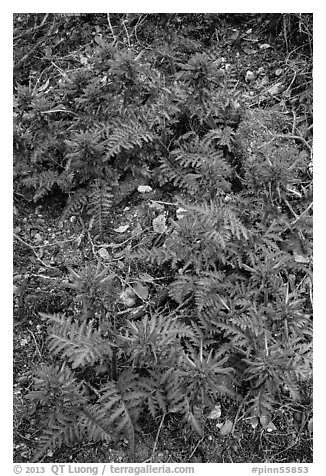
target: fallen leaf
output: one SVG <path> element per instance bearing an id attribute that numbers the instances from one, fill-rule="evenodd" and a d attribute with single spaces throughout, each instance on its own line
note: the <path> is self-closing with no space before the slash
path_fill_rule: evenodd
<path id="1" fill-rule="evenodd" d="M 98 45 L 103 47 L 105 44 L 105 40 L 103 39 L 101 34 L 97 34 L 94 38 L 95 41 Z"/>
<path id="2" fill-rule="evenodd" d="M 148 298 L 149 292 L 148 287 L 144 285 L 140 282 L 138 282 L 133 285 L 133 288 L 136 294 L 140 299 L 145 300 Z"/>
<path id="3" fill-rule="evenodd" d="M 89 222 L 88 229 L 88 230 L 92 230 L 95 220 L 95 219 L 96 218 L 92 217 Z"/>
<path id="4" fill-rule="evenodd" d="M 306 257 L 299 254 L 294 251 L 293 253 L 295 262 L 300 263 L 305 263 L 305 264 L 310 262 L 309 258 Z"/>
<path id="5" fill-rule="evenodd" d="M 266 429 L 267 432 L 272 432 L 277 430 L 277 428 L 274 424 L 274 423 L 270 421 L 267 426 Z"/>
<path id="6" fill-rule="evenodd" d="M 121 301 L 126 307 L 130 307 L 134 306 L 135 302 L 135 294 L 133 289 L 129 288 L 128 288 L 121 292 L 120 296 L 119 296 Z"/>
<path id="7" fill-rule="evenodd" d="M 47 45 L 44 49 L 44 51 L 46 58 L 51 58 L 52 54 L 52 48 L 48 46 Z"/>
<path id="8" fill-rule="evenodd" d="M 243 49 L 244 52 L 249 55 L 253 54 L 257 52 L 258 51 L 254 49 L 247 46 L 244 46 Z"/>
<path id="9" fill-rule="evenodd" d="M 142 185 L 138 186 L 137 190 L 141 193 L 147 193 L 152 191 L 153 190 L 152 187 L 151 187 L 147 185 Z"/>
<path id="10" fill-rule="evenodd" d="M 100 248 L 98 252 L 101 258 L 104 259 L 109 259 L 110 257 L 110 256 L 106 248 Z"/>
<path id="11" fill-rule="evenodd" d="M 134 237 L 138 235 L 143 232 L 141 225 L 139 224 L 137 224 L 135 228 L 132 231 L 132 236 Z"/>
<path id="12" fill-rule="evenodd" d="M 186 209 L 179 207 L 176 211 L 176 215 L 178 220 L 183 218 L 186 215 L 187 211 Z"/>
<path id="13" fill-rule="evenodd" d="M 124 233 L 129 227 L 128 223 L 127 225 L 123 225 L 117 228 L 118 229 L 113 229 L 115 232 L 120 233 Z"/>
<path id="14" fill-rule="evenodd" d="M 233 33 L 228 37 L 229 40 L 234 41 L 239 37 L 239 32 L 240 34 L 239 30 L 235 29 L 233 29 Z"/>
<path id="15" fill-rule="evenodd" d="M 266 75 L 261 79 L 260 86 L 260 87 L 264 87 L 268 85 L 269 81 L 269 79 L 268 75 Z"/>
<path id="16" fill-rule="evenodd" d="M 220 433 L 221 435 L 225 436 L 231 433 L 231 432 L 233 428 L 233 422 L 229 420 L 226 420 L 222 427 L 221 426 Z"/>
<path id="17" fill-rule="evenodd" d="M 255 429 L 258 425 L 259 421 L 257 417 L 256 416 L 252 416 L 250 419 L 250 423 L 253 429 Z"/>
<path id="18" fill-rule="evenodd" d="M 154 278 L 148 274 L 146 273 L 140 273 L 139 276 L 140 279 L 145 282 L 153 282 L 154 280 Z"/>
<path id="19" fill-rule="evenodd" d="M 260 417 L 260 422 L 263 428 L 267 428 L 267 427 L 270 422 L 271 417 L 269 413 L 263 413 Z"/>
<path id="20" fill-rule="evenodd" d="M 42 241 L 42 237 L 40 233 L 36 233 L 33 238 L 34 242 L 37 244 L 41 243 Z"/>
<path id="21" fill-rule="evenodd" d="M 253 72 L 248 70 L 246 73 L 245 79 L 247 83 L 248 82 L 249 82 L 255 79 L 255 76 Z"/>
<path id="22" fill-rule="evenodd" d="M 216 404 L 208 416 L 208 419 L 217 419 L 221 417 L 221 408 L 220 404 Z"/>
<path id="23" fill-rule="evenodd" d="M 150 208 L 154 208 L 160 211 L 163 211 L 164 209 L 164 205 L 161 204 L 156 202 L 157 201 L 153 201 L 148 205 Z"/>
<path id="24" fill-rule="evenodd" d="M 166 218 L 164 214 L 161 214 L 152 221 L 154 231 L 158 233 L 163 233 L 167 231 L 166 220 Z"/>
<path id="25" fill-rule="evenodd" d="M 280 93 L 283 89 L 283 83 L 279 82 L 281 83 L 277 83 L 271 87 L 268 91 L 269 94 L 273 96 L 274 96 Z"/>

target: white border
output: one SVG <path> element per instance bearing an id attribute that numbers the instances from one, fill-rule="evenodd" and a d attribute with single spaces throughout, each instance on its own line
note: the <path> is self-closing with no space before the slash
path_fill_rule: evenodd
<path id="1" fill-rule="evenodd" d="M 44 12 L 67 13 L 71 12 L 92 13 L 109 11 L 113 13 L 124 12 L 173 13 L 194 12 L 240 13 L 257 12 L 269 13 L 280 12 L 314 12 L 314 125 L 314 149 L 315 153 L 314 168 L 314 260 L 315 264 L 314 279 L 315 296 L 314 301 L 314 412 L 315 416 L 314 437 L 314 463 L 309 465 L 309 474 L 325 474 L 324 460 L 326 456 L 324 447 L 325 435 L 325 364 L 325 355 L 324 351 L 326 335 L 323 312 L 325 305 L 323 298 L 325 294 L 326 271 L 324 255 L 326 236 L 324 225 L 326 218 L 325 210 L 326 204 L 325 163 L 326 159 L 324 151 L 325 145 L 325 92 L 326 78 L 324 69 L 325 57 L 325 28 L 326 10 L 322 2 L 286 1 L 275 1 L 270 4 L 256 1 L 238 2 L 233 1 L 223 2 L 208 2 L 166 1 L 162 2 L 126 1 L 113 2 L 93 1 L 88 4 L 75 1 L 59 1 L 54 2 L 34 1 L 27 2 L 14 1 L 2 6 L 1 39 L 1 82 L 2 142 L 1 155 L 3 171 L 1 175 L 1 219 L 2 227 L 0 247 L 4 265 L 1 276 L 1 294 L 4 299 L 5 304 L 2 308 L 1 324 L 2 328 L 1 356 L 2 372 L 1 400 L 2 418 L 1 459 L 0 463 L 4 463 L 2 474 L 12 474 L 12 304 L 12 125 L 12 14 L 18 12 Z M 206 464 L 196 466 L 196 474 L 224 474 L 250 474 L 251 464 Z M 281 465 L 269 465 L 275 467 Z"/>

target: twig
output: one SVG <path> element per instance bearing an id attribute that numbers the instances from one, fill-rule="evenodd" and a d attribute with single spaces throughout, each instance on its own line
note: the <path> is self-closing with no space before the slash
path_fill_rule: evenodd
<path id="1" fill-rule="evenodd" d="M 76 237 L 72 238 L 70 238 L 66 240 L 63 240 L 52 243 L 47 244 L 39 245 L 34 246 L 33 249 L 38 249 L 43 248 L 50 247 L 65 243 L 70 242 L 72 242 L 76 240 Z M 28 245 L 27 242 L 26 244 Z M 19 240 L 19 237 L 18 238 Z"/>
<path id="2" fill-rule="evenodd" d="M 122 23 L 126 33 L 128 44 L 129 48 L 131 46 L 130 41 L 130 39 L 128 31 L 126 25 L 126 20 L 123 20 Z"/>
<path id="3" fill-rule="evenodd" d="M 166 202 L 157 200 L 150 199 L 151 202 L 163 204 L 168 205 L 174 206 L 178 207 L 179 205 L 175 203 L 170 202 Z"/>
<path id="4" fill-rule="evenodd" d="M 45 111 L 41 111 L 41 114 L 48 114 L 60 112 L 72 114 L 78 117 L 78 114 L 72 111 L 64 109 L 53 109 L 51 110 Z"/>
<path id="5" fill-rule="evenodd" d="M 309 150 L 311 155 L 312 151 L 312 148 L 306 140 L 302 137 L 297 135 L 287 134 L 278 134 L 273 137 L 282 138 L 284 138 L 296 140 L 299 140 L 303 142 Z"/>
<path id="6" fill-rule="evenodd" d="M 114 33 L 114 32 L 110 19 L 110 15 L 111 14 L 107 13 L 107 19 L 110 30 L 114 40 L 113 43 L 117 42 L 116 41 L 116 37 Z"/>
<path id="7" fill-rule="evenodd" d="M 13 38 L 13 41 L 15 41 L 26 35 L 27 35 L 31 32 L 33 32 L 33 33 L 39 29 L 44 26 L 44 24 L 49 16 L 49 13 L 46 13 L 40 25 L 31 28 L 17 36 Z"/>
<path id="8" fill-rule="evenodd" d="M 190 455 L 187 458 L 189 462 L 190 459 L 194 454 L 197 449 L 204 439 L 204 437 L 202 437 L 197 443 L 194 448 Z"/>
<path id="9" fill-rule="evenodd" d="M 145 13 L 143 19 L 142 17 L 142 13 L 138 20 L 136 25 L 135 26 L 134 30 L 135 34 L 135 37 L 138 43 L 139 43 L 139 41 L 137 35 L 137 29 L 144 21 L 148 15 L 146 14 Z"/>
<path id="10" fill-rule="evenodd" d="M 29 274 L 30 277 L 35 277 L 44 279 L 57 280 L 58 278 L 59 277 L 45 276 L 47 275 L 37 274 Z"/>
<path id="11" fill-rule="evenodd" d="M 165 417 L 166 414 L 164 413 L 161 420 L 156 436 L 153 449 L 152 452 L 151 458 L 150 459 L 152 463 L 152 459 L 153 460 L 157 445 L 160 432 L 162 428 Z"/>
<path id="12" fill-rule="evenodd" d="M 27 60 L 42 43 L 44 43 L 45 39 L 46 38 L 51 35 L 52 31 L 54 30 L 55 22 L 55 17 L 49 30 L 46 34 L 46 35 L 39 39 L 33 47 L 19 60 L 17 64 L 14 65 L 14 68 L 17 69 Z"/>
<path id="13" fill-rule="evenodd" d="M 35 337 L 33 333 L 30 329 L 27 329 L 30 334 L 32 335 L 36 348 L 37 352 L 38 352 L 40 357 L 42 357 L 42 355 L 40 351 Z"/>
<path id="14" fill-rule="evenodd" d="M 311 207 L 313 206 L 313 202 L 311 202 L 307 208 L 298 216 L 296 218 L 292 223 L 291 221 L 291 226 L 293 226 L 304 214 L 308 212 Z"/>
<path id="15" fill-rule="evenodd" d="M 36 257 L 38 261 L 42 262 L 41 263 L 44 267 L 54 269 L 54 267 L 46 264 L 38 255 L 35 250 L 34 247 L 26 242 L 17 235 L 14 233 L 13 232 L 14 237 L 19 241 L 32 250 Z"/>

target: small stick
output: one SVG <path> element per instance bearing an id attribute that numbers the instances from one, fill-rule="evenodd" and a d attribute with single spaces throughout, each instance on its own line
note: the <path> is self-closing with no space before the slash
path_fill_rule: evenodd
<path id="1" fill-rule="evenodd" d="M 166 414 L 164 413 L 159 426 L 156 436 L 154 446 L 152 452 L 151 458 L 150 459 L 152 463 L 152 459 L 153 460 L 157 445 L 160 432 L 162 428 L 165 417 Z"/>
<path id="2" fill-rule="evenodd" d="M 187 459 L 190 460 L 190 459 L 194 454 L 198 447 L 202 442 L 204 439 L 204 437 L 202 437 L 197 443 L 194 448 L 190 455 L 189 455 Z"/>
<path id="3" fill-rule="evenodd" d="M 38 261 L 40 261 L 43 266 L 47 268 L 53 268 L 55 267 L 51 266 L 48 265 L 44 262 L 42 260 L 38 255 L 35 250 L 34 247 L 26 242 L 17 235 L 14 233 L 13 232 L 14 237 L 24 244 L 24 245 L 28 247 L 32 250 L 36 257 Z"/>
<path id="4" fill-rule="evenodd" d="M 110 19 L 110 15 L 111 14 L 107 13 L 107 18 L 108 24 L 110 28 L 110 30 L 114 40 L 114 44 L 116 41 L 116 37 L 114 33 L 114 32 Z"/>

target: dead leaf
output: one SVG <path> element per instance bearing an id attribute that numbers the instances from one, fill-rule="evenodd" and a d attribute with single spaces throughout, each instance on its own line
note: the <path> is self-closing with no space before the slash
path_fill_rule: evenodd
<path id="1" fill-rule="evenodd" d="M 253 72 L 248 70 L 246 73 L 245 79 L 247 83 L 248 82 L 249 82 L 255 79 L 255 76 Z"/>
<path id="2" fill-rule="evenodd" d="M 310 259 L 307 257 L 303 256 L 299 254 L 294 251 L 293 253 L 295 262 L 299 263 L 303 263 L 306 264 L 310 262 Z"/>
<path id="3" fill-rule="evenodd" d="M 139 235 L 143 231 L 141 225 L 139 224 L 137 224 L 135 228 L 132 231 L 132 236 L 134 237 Z"/>
<path id="4" fill-rule="evenodd" d="M 153 190 L 152 187 L 151 187 L 147 185 L 142 185 L 138 186 L 137 190 L 141 193 L 147 193 L 152 191 Z"/>
<path id="5" fill-rule="evenodd" d="M 164 209 L 164 205 L 161 204 L 156 202 L 157 201 L 150 201 L 152 202 L 148 204 L 149 208 L 154 208 L 160 211 L 163 211 Z"/>
<path id="6" fill-rule="evenodd" d="M 229 420 L 226 420 L 222 427 L 221 426 L 220 433 L 221 435 L 225 436 L 230 434 L 233 428 L 233 422 Z"/>
<path id="7" fill-rule="evenodd" d="M 120 300 L 126 307 L 130 307 L 134 306 L 135 302 L 135 294 L 133 289 L 129 288 L 128 288 L 121 292 L 120 296 Z"/>
<path id="8" fill-rule="evenodd" d="M 179 207 L 176 211 L 176 215 L 178 220 L 182 219 L 186 214 L 187 212 L 187 210 L 183 208 Z"/>
<path id="9" fill-rule="evenodd" d="M 271 420 L 271 415 L 267 412 L 266 412 L 262 414 L 261 415 L 259 419 L 262 426 L 262 427 L 266 429 Z"/>
<path id="10" fill-rule="evenodd" d="M 145 300 L 148 298 L 149 292 L 148 287 L 144 285 L 140 282 L 138 282 L 133 285 L 133 288 L 136 294 L 140 299 Z"/>
<path id="11" fill-rule="evenodd" d="M 140 273 L 139 276 L 140 279 L 145 282 L 153 282 L 154 280 L 154 278 L 148 274 L 146 273 Z"/>
<path id="12" fill-rule="evenodd" d="M 129 227 L 128 223 L 127 225 L 123 225 L 117 228 L 118 229 L 113 229 L 115 232 L 120 233 L 124 233 Z"/>
<path id="13" fill-rule="evenodd" d="M 101 258 L 104 259 L 109 259 L 110 257 L 110 256 L 106 248 L 100 248 L 98 252 Z"/>
<path id="14" fill-rule="evenodd" d="M 250 423 L 253 429 L 255 429 L 258 425 L 259 422 L 257 417 L 256 416 L 252 416 L 250 419 Z"/>
<path id="15" fill-rule="evenodd" d="M 153 223 L 153 228 L 156 233 L 163 233 L 167 231 L 166 220 L 166 218 L 164 214 L 161 214 L 153 220 L 152 225 Z"/>
<path id="16" fill-rule="evenodd" d="M 105 40 L 103 39 L 101 34 L 97 34 L 94 38 L 95 42 L 100 46 L 105 46 Z"/>
<path id="17" fill-rule="evenodd" d="M 227 38 L 232 41 L 238 40 L 237 39 L 239 36 L 239 32 L 240 34 L 239 30 L 235 29 L 233 29 L 233 33 Z"/>
<path id="18" fill-rule="evenodd" d="M 266 75 L 261 79 L 260 86 L 260 87 L 264 87 L 268 85 L 269 81 L 269 79 L 268 75 Z"/>
<path id="19" fill-rule="evenodd" d="M 254 54 L 258 51 L 257 50 L 252 48 L 248 46 L 244 46 L 243 49 L 244 52 L 249 55 Z"/>
<path id="20" fill-rule="evenodd" d="M 47 45 L 44 49 L 44 51 L 46 58 L 51 58 L 52 54 L 52 48 L 48 46 Z"/>
<path id="21" fill-rule="evenodd" d="M 269 87 L 268 93 L 273 96 L 278 95 L 283 89 L 283 83 L 279 82 L 281 83 L 277 83 L 270 88 Z"/>
<path id="22" fill-rule="evenodd" d="M 267 49 L 271 47 L 272 46 L 266 43 L 265 44 L 261 44 L 259 47 L 261 48 L 259 49 Z"/>
<path id="23" fill-rule="evenodd" d="M 220 418 L 221 414 L 221 408 L 220 404 L 216 404 L 210 413 L 207 418 L 210 419 L 216 419 Z"/>
<path id="24" fill-rule="evenodd" d="M 277 428 L 274 424 L 274 423 L 270 421 L 267 426 L 266 429 L 267 432 L 272 432 L 277 430 Z"/>

